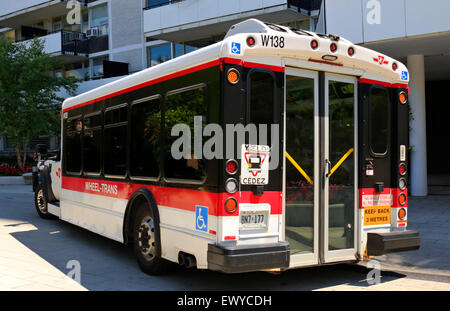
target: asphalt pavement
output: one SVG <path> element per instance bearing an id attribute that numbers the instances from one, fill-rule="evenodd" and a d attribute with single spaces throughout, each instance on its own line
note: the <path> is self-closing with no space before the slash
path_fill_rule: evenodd
<path id="1" fill-rule="evenodd" d="M 365 267 L 365 262 L 356 265 L 344 264 L 289 270 L 279 274 L 260 272 L 230 275 L 204 270 L 177 268 L 167 276 L 148 276 L 139 270 L 130 248 L 126 246 L 60 220 L 45 220 L 40 218 L 35 211 L 31 186 L 11 185 L 0 187 L 0 290 L 189 290 L 374 290 L 450 290 L 450 239 L 448 225 L 450 218 L 450 196 L 441 195 L 422 198 L 409 198 L 408 227 L 419 231 L 422 238 L 422 247 L 417 251 L 385 255 L 375 258 L 381 262 L 380 284 L 371 285 L 366 281 L 370 270 Z"/>

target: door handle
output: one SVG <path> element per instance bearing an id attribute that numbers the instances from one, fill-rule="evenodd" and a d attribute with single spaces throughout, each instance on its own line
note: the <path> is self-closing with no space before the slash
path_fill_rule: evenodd
<path id="1" fill-rule="evenodd" d="M 328 178 L 330 174 L 331 170 L 331 162 L 327 159 L 325 160 L 326 170 L 326 177 Z"/>

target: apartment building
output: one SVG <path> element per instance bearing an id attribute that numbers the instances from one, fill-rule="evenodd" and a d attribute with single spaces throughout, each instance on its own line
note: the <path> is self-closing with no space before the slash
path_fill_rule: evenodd
<path id="1" fill-rule="evenodd" d="M 82 93 L 131 73 L 136 72 L 211 44 L 221 40 L 230 26 L 247 18 L 257 18 L 263 21 L 289 25 L 296 28 L 315 30 L 321 1 L 315 0 L 151 0 L 6 0 L 0 7 L 0 34 L 8 37 L 17 42 L 29 40 L 35 36 L 44 40 L 46 52 L 62 59 L 64 66 L 54 74 L 74 76 L 82 80 L 76 93 Z M 13 147 L 7 138 L 0 138 L 0 154 L 13 152 Z M 58 147 L 58 139 L 46 137 L 34 139 L 31 145 L 40 142 L 49 143 L 52 149 Z"/>

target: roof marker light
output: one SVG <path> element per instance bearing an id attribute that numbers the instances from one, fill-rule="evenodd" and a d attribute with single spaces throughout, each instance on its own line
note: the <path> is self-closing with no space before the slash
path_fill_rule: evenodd
<path id="1" fill-rule="evenodd" d="M 349 47 L 348 50 L 348 54 L 349 56 L 353 56 L 355 53 L 355 51 L 353 47 Z"/>
<path id="2" fill-rule="evenodd" d="M 330 51 L 334 53 L 335 52 L 337 51 L 337 45 L 335 43 L 331 43 L 330 47 Z"/>
<path id="3" fill-rule="evenodd" d="M 310 45 L 313 50 L 317 49 L 319 45 L 317 40 L 312 40 L 310 44 Z"/>

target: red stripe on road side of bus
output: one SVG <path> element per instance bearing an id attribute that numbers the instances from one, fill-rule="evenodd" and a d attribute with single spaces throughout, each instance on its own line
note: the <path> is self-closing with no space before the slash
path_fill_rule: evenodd
<path id="1" fill-rule="evenodd" d="M 196 66 L 192 67 L 167 75 L 139 84 L 130 87 L 108 94 L 101 97 L 90 100 L 86 102 L 75 105 L 64 110 L 64 112 L 71 110 L 103 100 L 123 94 L 129 92 L 151 85 L 185 75 L 198 71 L 219 65 L 220 61 L 219 59 L 212 61 Z"/>
<path id="2" fill-rule="evenodd" d="M 238 208 L 233 214 L 226 212 L 224 206 L 225 200 L 229 197 L 235 197 L 239 203 L 266 203 L 271 205 L 271 214 L 282 214 L 282 209 L 281 204 L 282 196 L 281 192 L 266 192 L 262 195 L 256 197 L 251 191 L 239 192 L 233 194 L 221 193 L 215 193 L 203 191 L 148 185 L 135 184 L 124 182 L 117 182 L 102 180 L 97 180 L 63 176 L 62 179 L 62 188 L 68 190 L 128 200 L 134 192 L 141 188 L 147 188 L 152 192 L 158 205 L 176 208 L 195 212 L 195 205 L 207 206 L 209 215 L 218 216 L 239 216 Z"/>
<path id="3" fill-rule="evenodd" d="M 178 77 L 209 68 L 220 65 L 222 61 L 229 63 L 242 65 L 242 60 L 231 58 L 223 58 L 215 60 L 196 66 L 192 67 L 148 81 L 102 96 L 73 106 L 65 109 L 63 112 L 69 111 L 78 108 L 100 101 L 120 95 L 129 92 L 154 84 L 158 83 Z M 255 67 L 266 68 L 275 71 L 284 72 L 284 67 L 275 66 L 255 63 L 247 62 L 243 66 L 251 68 Z"/>

